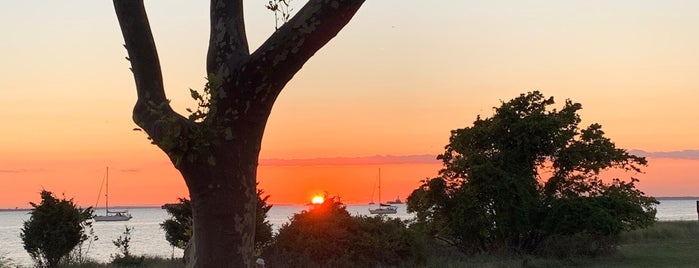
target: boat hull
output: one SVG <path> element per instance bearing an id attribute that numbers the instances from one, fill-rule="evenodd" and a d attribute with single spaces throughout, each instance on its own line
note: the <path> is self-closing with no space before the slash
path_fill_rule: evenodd
<path id="1" fill-rule="evenodd" d="M 98 216 L 94 216 L 94 218 L 93 219 L 98 222 L 109 221 L 127 221 L 131 219 L 132 218 L 130 215 L 126 215 L 120 214 L 122 215 L 114 215 Z"/>
<path id="2" fill-rule="evenodd" d="M 387 214 L 396 214 L 397 212 L 397 207 L 391 206 L 387 206 L 389 207 L 382 207 L 374 209 L 369 209 L 369 212 L 372 214 L 382 215 Z"/>

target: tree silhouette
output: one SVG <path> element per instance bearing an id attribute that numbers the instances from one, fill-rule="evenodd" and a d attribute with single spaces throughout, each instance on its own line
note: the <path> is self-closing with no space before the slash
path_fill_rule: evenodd
<path id="1" fill-rule="evenodd" d="M 316 52 L 334 37 L 350 20 L 365 0 L 309 0 L 298 12 L 279 28 L 254 53 L 249 51 L 245 30 L 242 0 L 211 0 L 210 5 L 210 34 L 206 68 L 208 99 L 189 119 L 173 111 L 165 94 L 158 55 L 142 0 L 113 0 L 115 9 L 124 39 L 135 80 L 138 99 L 133 112 L 133 119 L 168 156 L 173 164 L 181 173 L 189 190 L 193 208 L 195 256 L 193 267 L 252 267 L 253 261 L 256 191 L 256 172 L 263 133 L 275 99 L 286 84 Z"/>
<path id="2" fill-rule="evenodd" d="M 417 213 L 419 226 L 434 235 L 448 237 L 466 251 L 494 251 L 511 248 L 516 251 L 534 252 L 562 237 L 575 237 L 580 242 L 591 243 L 578 248 L 593 254 L 606 249 L 622 231 L 649 226 L 654 221 L 657 201 L 635 188 L 635 177 L 628 180 L 615 179 L 610 182 L 604 182 L 600 173 L 605 170 L 616 169 L 639 172 L 647 163 L 645 158 L 633 155 L 615 145 L 604 133 L 598 123 L 584 128 L 579 127 L 581 104 L 567 100 L 561 109 L 553 109 L 554 100 L 535 90 L 503 103 L 490 118 L 477 117 L 472 126 L 452 131 L 449 144 L 438 158 L 445 164 L 440 177 L 427 180 L 408 197 L 408 210 Z"/>

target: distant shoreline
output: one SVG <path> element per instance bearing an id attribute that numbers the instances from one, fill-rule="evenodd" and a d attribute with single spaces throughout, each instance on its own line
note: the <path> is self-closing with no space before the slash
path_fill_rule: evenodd
<path id="1" fill-rule="evenodd" d="M 654 197 L 658 200 L 699 200 L 699 197 L 695 196 L 681 196 L 677 197 Z"/>
<path id="2" fill-rule="evenodd" d="M 131 209 L 152 208 L 160 208 L 160 206 L 156 205 L 136 205 L 132 206 L 117 206 L 111 207 L 110 205 L 110 209 Z M 31 211 L 31 208 L 0 208 L 0 212 L 15 211 Z M 95 209 L 105 209 L 105 207 L 98 207 Z"/>
<path id="3" fill-rule="evenodd" d="M 654 197 L 658 200 L 695 200 L 699 201 L 699 196 L 663 196 L 659 197 Z M 133 206 L 116 206 L 111 208 L 116 209 L 130 209 L 151 208 L 162 208 L 158 205 L 135 205 Z M 30 211 L 32 208 L 0 208 L 0 212 L 17 211 Z M 298 204 L 281 203 L 277 204 L 270 204 L 276 206 L 302 206 L 305 204 Z M 367 205 L 362 203 L 349 203 L 345 205 Z M 97 209 L 104 209 L 104 207 L 97 207 Z"/>

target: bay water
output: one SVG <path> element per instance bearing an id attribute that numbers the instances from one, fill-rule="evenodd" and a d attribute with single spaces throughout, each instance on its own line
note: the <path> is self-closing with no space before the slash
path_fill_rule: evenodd
<path id="1" fill-rule="evenodd" d="M 109 262 L 112 255 L 119 253 L 119 249 L 111 242 L 124 234 L 125 227 L 134 228 L 131 232 L 130 252 L 135 255 L 144 255 L 168 258 L 173 256 L 181 257 L 183 253 L 182 249 L 172 248 L 165 239 L 165 233 L 160 227 L 160 223 L 169 218 L 165 210 L 158 207 L 144 207 L 140 208 L 128 208 L 133 218 L 126 222 L 93 222 L 93 228 L 98 240 L 88 243 L 83 246 L 85 254 L 88 258 L 101 262 Z M 33 261 L 24 249 L 20 236 L 20 230 L 24 221 L 28 220 L 30 216 L 28 210 L 7 210 L 0 212 L 0 263 L 4 262 L 24 267 L 31 267 Z M 696 199 L 661 199 L 658 208 L 657 218 L 661 221 L 676 221 L 697 220 Z M 275 231 L 283 224 L 289 222 L 289 218 L 294 214 L 309 208 L 308 206 L 288 205 L 275 205 L 269 210 L 267 220 L 272 224 Z M 353 215 L 370 215 L 368 209 L 376 206 L 360 205 L 348 205 L 347 210 Z M 411 219 L 414 215 L 407 213 L 405 204 L 400 204 L 398 213 L 390 216 L 406 220 Z M 104 210 L 97 209 L 96 214 L 104 214 Z"/>

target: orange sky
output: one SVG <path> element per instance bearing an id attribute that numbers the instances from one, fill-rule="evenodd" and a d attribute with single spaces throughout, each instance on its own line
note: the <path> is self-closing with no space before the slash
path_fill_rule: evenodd
<path id="1" fill-rule="evenodd" d="M 432 162 L 377 164 L 351 164 L 339 164 L 321 159 L 315 159 L 304 165 L 262 165 L 257 169 L 261 188 L 271 195 L 270 202 L 277 204 L 300 204 L 309 202 L 312 195 L 326 192 L 331 195 L 339 195 L 344 202 L 352 204 L 364 204 L 371 200 L 378 201 L 378 193 L 372 190 L 376 187 L 379 167 L 381 169 L 382 187 L 382 201 L 392 200 L 398 197 L 404 200 L 423 178 L 436 176 L 441 166 L 437 161 Z M 75 198 L 82 206 L 93 206 L 105 171 L 104 167 L 94 167 L 109 160 L 66 156 L 60 156 L 45 162 L 38 162 L 30 159 L 17 161 L 1 159 L 5 163 L 20 167 L 17 172 L 2 172 L 3 180 L 12 181 L 11 189 L 3 187 L 0 197 L 1 208 L 27 207 L 27 201 L 37 201 L 39 189 L 43 188 Z M 159 205 L 166 202 L 174 202 L 175 198 L 187 196 L 186 188 L 179 174 L 155 148 L 151 153 L 133 159 L 110 162 L 110 203 L 122 205 Z M 699 191 L 695 183 L 699 172 L 699 159 L 648 158 L 650 163 L 643 174 L 625 174 L 618 172 L 612 172 L 613 176 L 627 178 L 633 175 L 641 180 L 637 186 L 648 194 L 655 196 L 696 196 Z M 42 164 L 45 169 L 31 169 L 36 163 Z M 100 207 L 105 202 L 102 197 Z"/>
<path id="2" fill-rule="evenodd" d="M 538 1 L 453 1 L 383 0 L 367 2 L 348 26 L 304 66 L 278 98 L 266 129 L 261 158 L 266 159 L 306 159 L 384 155 L 435 155 L 441 152 L 452 129 L 468 126 L 478 114 L 488 116 L 499 102 L 535 89 L 560 100 L 570 98 L 583 104 L 583 123 L 599 122 L 618 147 L 656 152 L 699 150 L 699 109 L 695 106 L 699 96 L 699 16 L 699 2 L 674 0 L 664 1 L 560 1 L 542 4 Z M 143 133 L 132 131 L 131 110 L 135 101 L 135 90 L 118 26 L 110 1 L 78 1 L 34 4 L 23 1 L 0 1 L 0 57 L 0 208 L 22 206 L 37 199 L 41 187 L 76 198 L 81 204 L 93 206 L 106 165 L 111 167 L 113 204 L 161 204 L 187 194 L 183 182 L 161 151 L 149 144 Z M 314 192 L 329 191 L 352 203 L 368 201 L 378 168 L 382 167 L 385 197 L 406 196 L 423 177 L 435 175 L 440 166 L 426 163 L 337 165 L 262 165 L 259 170 L 261 185 L 276 203 L 305 203 Z M 147 5 L 161 60 L 167 93 L 178 112 L 195 105 L 186 88 L 202 88 L 208 32 L 208 3 L 204 1 L 148 1 Z M 673 156 L 653 159 L 640 185 L 645 192 L 657 195 L 699 195 L 699 156 L 683 160 Z M 246 1 L 246 24 L 251 48 L 258 46 L 274 29 L 273 15 L 257 1 Z"/>

